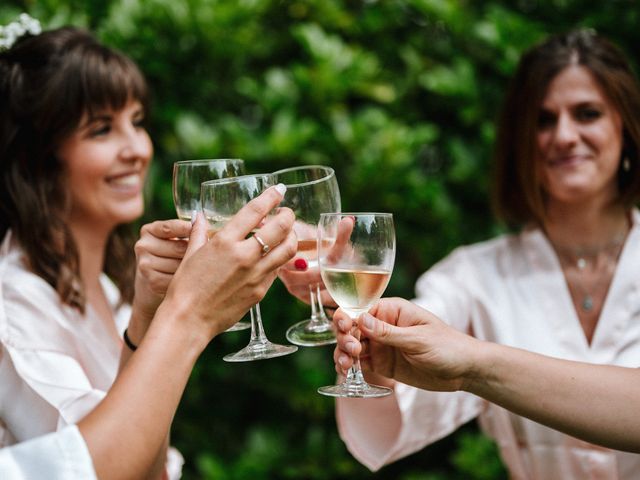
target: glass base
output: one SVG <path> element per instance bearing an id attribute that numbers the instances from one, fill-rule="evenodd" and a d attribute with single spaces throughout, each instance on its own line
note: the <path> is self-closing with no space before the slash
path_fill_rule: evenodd
<path id="1" fill-rule="evenodd" d="M 337 385 L 327 386 L 318 388 L 318 393 L 328 396 L 335 397 L 362 398 L 377 398 L 387 396 L 391 394 L 393 390 L 389 388 L 370 384 L 363 382 L 356 382 L 348 383 L 347 382 Z"/>
<path id="2" fill-rule="evenodd" d="M 308 319 L 297 323 L 290 327 L 285 334 L 288 341 L 295 345 L 313 347 L 334 344 L 337 342 L 332 323 L 327 321 L 311 326 L 312 320 Z"/>
<path id="3" fill-rule="evenodd" d="M 232 332 L 244 330 L 252 328 L 251 327 L 251 323 L 248 321 L 239 321 L 226 330 L 225 329 L 224 333 L 228 332 Z"/>
<path id="4" fill-rule="evenodd" d="M 266 340 L 267 341 L 251 343 L 248 346 L 237 352 L 224 356 L 223 360 L 227 362 L 242 362 L 260 360 L 278 357 L 294 353 L 298 350 L 298 346 L 288 345 L 282 345 L 271 343 L 270 341 Z"/>

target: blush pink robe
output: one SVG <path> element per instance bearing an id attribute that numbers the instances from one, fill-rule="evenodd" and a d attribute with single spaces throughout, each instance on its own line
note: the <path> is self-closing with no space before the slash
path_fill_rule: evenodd
<path id="1" fill-rule="evenodd" d="M 490 241 L 458 249 L 422 276 L 417 283 L 417 303 L 459 329 L 479 338 L 556 357 L 588 362 L 636 367 L 640 366 L 640 214 L 633 210 L 633 226 L 625 245 L 591 344 L 587 342 L 576 313 L 556 255 L 543 233 L 537 229 L 528 229 L 517 235 L 504 236 Z M 514 479 L 532 480 L 571 479 L 634 480 L 640 478 L 640 455 L 618 452 L 592 445 L 538 424 L 465 392 L 446 393 L 428 392 L 397 383 L 393 396 L 374 400 L 338 399 L 336 410 L 339 432 L 351 453 L 372 471 L 415 452 L 451 433 L 464 423 L 477 417 L 483 430 L 497 442 L 503 460 Z"/>

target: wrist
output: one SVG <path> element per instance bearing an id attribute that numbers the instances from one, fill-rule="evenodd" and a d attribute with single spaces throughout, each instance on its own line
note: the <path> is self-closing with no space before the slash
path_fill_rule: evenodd
<path id="1" fill-rule="evenodd" d="M 490 342 L 474 339 L 474 345 L 465 350 L 469 353 L 468 363 L 463 371 L 460 390 L 482 396 L 481 394 L 486 390 L 496 367 L 496 360 L 499 360 L 499 352 L 496 351 L 497 344 Z"/>
<path id="2" fill-rule="evenodd" d="M 175 338 L 175 342 L 181 343 L 184 348 L 193 349 L 199 355 L 206 347 L 211 340 L 219 332 L 212 332 L 210 326 L 203 320 L 198 318 L 188 302 L 177 299 L 171 299 L 167 298 L 158 308 L 150 329 L 154 329 L 157 323 L 158 330 L 167 331 Z"/>

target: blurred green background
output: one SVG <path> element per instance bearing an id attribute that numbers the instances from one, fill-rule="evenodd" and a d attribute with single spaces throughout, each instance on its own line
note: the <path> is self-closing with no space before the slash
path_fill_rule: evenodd
<path id="1" fill-rule="evenodd" d="M 488 196 L 494 121 L 508 80 L 522 51 L 548 34 L 580 26 L 592 27 L 616 41 L 637 65 L 640 13 L 636 1 L 537 0 L 308 0 L 57 0 L 27 1 L 1 0 L 0 23 L 7 23 L 23 10 L 40 19 L 47 28 L 70 23 L 92 29 L 104 42 L 125 52 L 140 64 L 154 93 L 150 130 L 156 147 L 145 220 L 174 217 L 171 190 L 171 166 L 174 161 L 191 158 L 238 157 L 245 159 L 250 172 L 264 172 L 301 164 L 323 164 L 336 168 L 344 210 L 390 211 L 395 215 L 398 247 L 396 267 L 387 294 L 411 298 L 416 277 L 457 245 L 485 239 L 503 230 L 491 217 Z M 389 479 L 414 480 L 507 478 L 492 442 L 481 435 L 473 422 L 427 449 L 372 474 L 352 458 L 337 435 L 333 415 L 333 401 L 314 392 L 318 386 L 334 381 L 332 347 L 304 348 L 292 356 L 261 362 L 226 364 L 221 357 L 247 344 L 247 332 L 224 334 L 214 340 L 197 365 L 173 425 L 172 441 L 186 457 L 184 479 Z M 261 305 L 269 338 L 283 342 L 286 328 L 306 315 L 309 308 L 294 299 L 276 282 Z"/>

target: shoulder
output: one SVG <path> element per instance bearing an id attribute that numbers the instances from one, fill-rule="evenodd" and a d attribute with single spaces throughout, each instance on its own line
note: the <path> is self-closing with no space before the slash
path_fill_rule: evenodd
<path id="1" fill-rule="evenodd" d="M 72 313 L 70 308 L 62 304 L 56 291 L 45 280 L 27 269 L 23 256 L 22 250 L 16 245 L 7 245 L 3 243 L 0 258 L 0 338 L 3 342 L 7 342 L 20 344 L 35 336 L 42 338 L 57 333 L 50 328 L 59 328 Z"/>
<path id="2" fill-rule="evenodd" d="M 444 264 L 458 265 L 462 267 L 471 268 L 495 268 L 504 263 L 509 264 L 514 260 L 522 257 L 523 253 L 532 248 L 531 235 L 538 231 L 531 231 L 527 230 L 519 233 L 508 234 L 504 234 L 485 241 L 456 248 L 449 255 L 439 262 L 436 266 Z"/>

